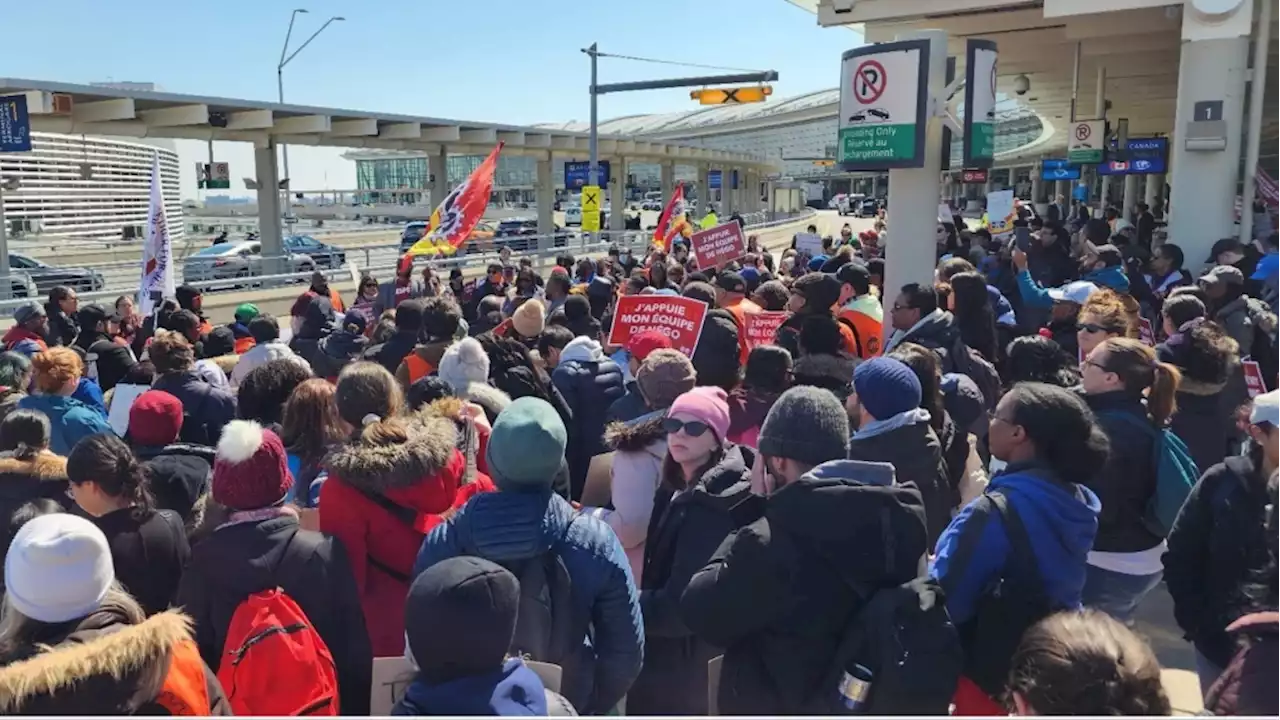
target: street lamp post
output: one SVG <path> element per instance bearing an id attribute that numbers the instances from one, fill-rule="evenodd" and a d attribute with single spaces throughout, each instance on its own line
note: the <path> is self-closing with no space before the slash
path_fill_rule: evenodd
<path id="1" fill-rule="evenodd" d="M 289 24 L 277 69 L 278 91 L 278 100 L 282 105 L 284 101 L 283 88 L 283 68 L 332 23 L 336 21 L 344 21 L 345 17 L 337 16 L 331 17 L 292 53 L 288 52 L 293 27 L 297 14 L 306 14 L 310 11 L 303 8 L 297 8 L 292 11 Z M 290 176 L 287 144 L 282 144 L 284 172 L 285 179 L 288 180 Z"/>

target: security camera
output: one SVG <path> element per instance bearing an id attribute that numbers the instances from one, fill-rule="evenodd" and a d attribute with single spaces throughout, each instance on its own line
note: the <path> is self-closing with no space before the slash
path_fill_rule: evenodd
<path id="1" fill-rule="evenodd" d="M 1013 87 L 1016 94 L 1021 96 L 1029 92 L 1031 84 L 1030 79 L 1024 74 L 1020 74 L 1013 80 Z"/>

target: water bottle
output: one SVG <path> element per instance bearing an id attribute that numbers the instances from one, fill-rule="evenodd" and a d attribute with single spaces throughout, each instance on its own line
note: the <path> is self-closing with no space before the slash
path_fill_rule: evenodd
<path id="1" fill-rule="evenodd" d="M 861 664 L 853 664 L 844 670 L 838 689 L 840 703 L 844 708 L 853 713 L 861 713 L 866 709 L 872 687 L 873 675 L 871 670 Z"/>

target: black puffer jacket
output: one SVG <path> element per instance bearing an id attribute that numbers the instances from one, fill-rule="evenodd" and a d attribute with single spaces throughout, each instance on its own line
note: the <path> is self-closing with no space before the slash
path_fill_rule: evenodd
<path id="1" fill-rule="evenodd" d="M 552 375 L 553 383 L 565 400 L 574 420 L 568 425 L 568 443 L 566 458 L 570 472 L 572 496 L 575 500 L 581 496 L 591 458 L 607 451 L 603 438 L 608 407 L 625 393 L 622 371 L 619 366 L 604 355 L 598 343 L 588 337 L 580 336 L 569 342 L 562 351 L 560 361 Z"/>
<path id="2" fill-rule="evenodd" d="M 92 519 L 106 537 L 110 547 L 116 578 L 149 616 L 169 608 L 174 601 L 179 581 L 191 554 L 183 521 L 178 514 L 168 510 L 137 511 L 133 508 L 123 508 Z"/>
<path id="3" fill-rule="evenodd" d="M 414 349 L 417 343 L 417 332 L 398 332 L 384 343 L 369 346 L 360 354 L 360 359 L 376 362 L 394 374 L 404 360 Z"/>
<path id="4" fill-rule="evenodd" d="M 928 422 L 918 422 L 865 438 L 853 437 L 850 442 L 849 460 L 889 463 L 895 467 L 896 481 L 899 485 L 913 485 L 919 492 L 926 512 L 928 545 L 931 549 L 940 535 L 950 522 L 953 497 L 942 452 L 942 445 Z"/>
<path id="5" fill-rule="evenodd" d="M 206 446 L 177 443 L 163 447 L 134 446 L 135 455 L 145 464 L 149 474 L 149 485 L 156 500 L 157 507 L 174 511 L 182 518 L 189 534 L 202 524 L 207 505 L 215 453 L 214 449 Z"/>
<path id="6" fill-rule="evenodd" d="M 691 360 L 697 375 L 697 385 L 702 386 L 717 386 L 728 392 L 738 384 L 741 367 L 738 326 L 731 313 L 725 310 L 713 309 L 708 312 L 693 356 Z"/>
<path id="7" fill-rule="evenodd" d="M 75 503 L 67 496 L 68 482 L 66 471 L 66 459 L 46 450 L 21 459 L 11 452 L 0 453 L 0 557 L 7 554 L 12 538 L 9 534 L 9 520 L 20 507 L 29 502 L 39 499 L 49 499 L 55 501 L 64 509 L 71 509 Z M 4 575 L 0 572 L 0 594 L 4 588 Z"/>
<path id="8" fill-rule="evenodd" d="M 735 531 L 690 582 L 681 603 L 685 625 L 702 641 L 725 648 L 718 700 L 719 712 L 725 715 L 782 715 L 815 714 L 814 700 L 825 677 L 848 619 L 863 603 L 854 586 L 881 588 L 899 585 L 919 575 L 926 548 L 924 510 L 915 488 L 889 485 L 887 467 L 836 461 L 824 464 L 765 498 L 749 498 L 734 509 L 735 518 L 746 524 Z"/>
<path id="9" fill-rule="evenodd" d="M 1237 363 L 1231 370 L 1232 374 L 1240 376 L 1221 383 L 1209 383 L 1193 380 L 1184 375 L 1176 396 L 1177 410 L 1171 421 L 1170 429 L 1185 443 L 1192 458 L 1202 472 L 1224 460 L 1241 439 L 1234 417 L 1237 408 L 1249 401 L 1242 380 L 1242 373 Z"/>
<path id="10" fill-rule="evenodd" d="M 299 357 L 311 362 L 318 353 L 319 341 L 331 334 L 335 320 L 335 312 L 332 302 L 328 297 L 318 295 L 313 297 L 308 305 L 300 328 L 290 341 L 289 346 Z"/>
<path id="11" fill-rule="evenodd" d="M 1098 495 L 1102 508 L 1093 550 L 1117 553 L 1131 553 L 1150 550 L 1163 540 L 1149 530 L 1144 520 L 1149 502 L 1156 489 L 1156 470 L 1154 462 L 1154 433 L 1144 431 L 1129 420 L 1115 416 L 1125 414 L 1149 423 L 1147 412 L 1142 400 L 1123 390 L 1084 396 L 1109 440 L 1111 449 L 1106 463 L 1101 471 L 1093 477 L 1076 479 Z"/>
<path id="12" fill-rule="evenodd" d="M 204 660 L 216 672 L 220 662 L 228 628 L 236 608 L 249 594 L 280 586 L 300 606 L 330 650 L 335 661 L 342 715 L 369 715 L 372 651 L 355 582 L 345 549 L 336 539 L 300 528 L 296 516 L 286 515 L 265 520 L 224 525 L 193 548 L 190 562 L 179 587 L 178 602 L 194 620 L 197 645 Z"/>
<path id="13" fill-rule="evenodd" d="M 153 384 L 153 389 L 162 390 L 176 397 L 182 403 L 184 417 L 180 440 L 196 444 L 215 446 L 226 424 L 236 417 L 236 396 L 226 389 L 215 387 L 193 371 L 183 373 L 171 373 L 158 377 Z"/>
<path id="14" fill-rule="evenodd" d="M 104 392 L 113 388 L 124 378 L 138 361 L 129 347 L 115 342 L 104 333 L 86 330 L 76 338 L 75 345 L 84 355 L 86 377 L 97 381 Z"/>
<path id="15" fill-rule="evenodd" d="M 48 319 L 48 331 L 46 338 L 48 347 L 61 346 L 71 347 L 78 336 L 80 329 L 75 318 L 61 311 L 56 304 L 46 302 L 45 307 Z"/>
<path id="16" fill-rule="evenodd" d="M 1247 585 L 1258 581 L 1259 574 L 1268 564 L 1267 538 L 1264 526 L 1267 506 L 1266 479 L 1259 470 L 1260 452 L 1256 447 L 1251 456 L 1231 457 L 1207 470 L 1188 496 L 1167 539 L 1168 549 L 1163 557 L 1164 579 L 1174 603 L 1174 615 L 1179 626 L 1200 652 L 1219 667 L 1226 667 L 1235 649 L 1235 644 L 1225 628 L 1241 614 L 1246 600 L 1241 591 Z"/>
<path id="17" fill-rule="evenodd" d="M 685 625 L 678 605 L 692 575 L 702 569 L 729 534 L 736 529 L 731 514 L 732 507 L 750 494 L 750 466 L 755 460 L 751 449 L 729 445 L 719 463 L 705 472 L 695 487 L 675 495 L 671 486 L 664 482 L 659 488 L 648 528 L 640 586 L 640 602 L 645 628 L 645 664 L 627 696 L 627 713 L 638 715 L 707 715 L 707 663 L 723 650 L 701 640 Z"/>
<path id="18" fill-rule="evenodd" d="M 349 364 L 355 361 L 368 348 L 368 339 L 361 334 L 352 333 L 344 329 L 333 333 L 319 340 L 314 354 L 308 358 L 317 377 L 326 378 L 335 378 Z"/>
<path id="19" fill-rule="evenodd" d="M 850 396 L 853 371 L 857 362 L 853 357 L 842 355 L 815 354 L 799 357 L 794 364 L 794 385 L 803 385 L 817 387 L 831 391 L 843 403 Z"/>

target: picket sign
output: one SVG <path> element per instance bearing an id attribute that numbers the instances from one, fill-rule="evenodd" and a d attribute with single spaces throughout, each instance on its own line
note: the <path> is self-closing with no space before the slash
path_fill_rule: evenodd
<path id="1" fill-rule="evenodd" d="M 1250 359 L 1244 359 L 1241 362 L 1244 373 L 1248 395 L 1252 399 L 1266 392 L 1266 387 L 1263 374 L 1258 363 Z"/>
<path id="2" fill-rule="evenodd" d="M 746 254 L 746 241 L 741 227 L 737 221 L 732 220 L 711 228 L 698 231 L 691 236 L 691 246 L 699 270 L 714 268 L 717 270 Z"/>
<path id="3" fill-rule="evenodd" d="M 746 344 L 749 349 L 762 345 L 773 345 L 778 330 L 791 314 L 785 311 L 763 311 L 744 314 L 744 331 L 746 339 Z"/>
<path id="4" fill-rule="evenodd" d="M 708 309 L 707 304 L 697 299 L 657 295 L 633 295 L 619 297 L 608 341 L 608 345 L 625 346 L 632 335 L 649 330 L 656 330 L 670 338 L 673 348 L 689 357 L 694 355 Z"/>
<path id="5" fill-rule="evenodd" d="M 795 235 L 797 253 L 802 254 L 807 254 L 810 258 L 820 256 L 823 251 L 822 239 L 819 235 L 811 233 L 799 233 Z"/>

